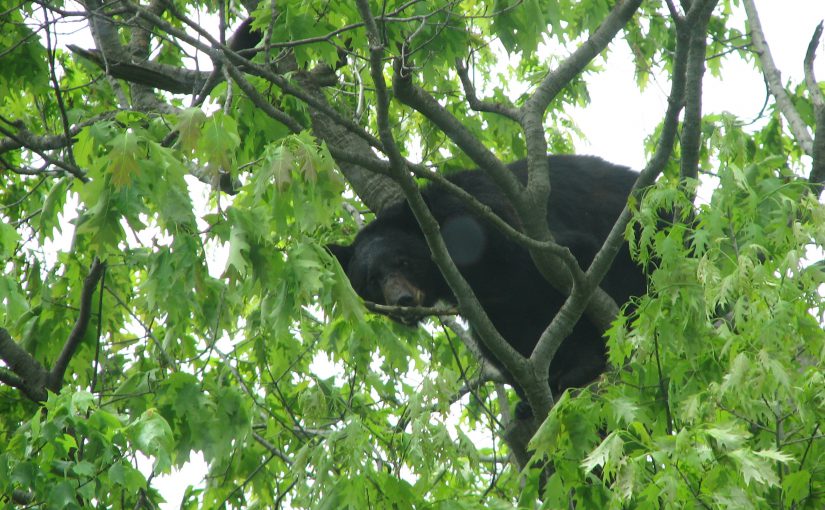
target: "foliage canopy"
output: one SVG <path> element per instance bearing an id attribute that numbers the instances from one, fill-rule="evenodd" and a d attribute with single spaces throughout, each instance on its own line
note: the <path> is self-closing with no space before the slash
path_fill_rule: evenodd
<path id="1" fill-rule="evenodd" d="M 153 508 L 163 501 L 157 480 L 201 453 L 209 474 L 189 487 L 180 508 L 634 508 L 822 508 L 825 503 L 825 335 L 822 329 L 825 215 L 819 196 L 825 175 L 825 100 L 812 72 L 821 26 L 806 57 L 807 83 L 781 83 L 751 0 L 609 1 L 605 0 L 273 2 L 148 1 L 0 2 L 0 303 L 0 503 L 5 508 Z M 479 336 L 470 340 L 457 322 L 434 318 L 426 328 L 407 328 L 367 311 L 324 245 L 349 239 L 366 218 L 402 197 L 420 207 L 416 184 L 471 166 L 481 166 L 501 181 L 524 226 L 519 235 L 549 279 L 573 294 L 529 361 L 507 354 L 474 299 L 461 311 Z M 571 265 L 555 248 L 542 218 L 549 185 L 539 172 L 546 152 L 570 152 L 579 133 L 567 110 L 588 103 L 587 85 L 610 60 L 609 42 L 631 47 L 639 88 L 655 76 L 671 86 L 662 122 L 646 143 L 650 162 L 640 175 L 639 190 L 591 269 Z M 593 386 L 567 393 L 556 403 L 534 374 L 545 372 L 564 331 L 582 314 L 600 318 L 606 329 L 612 369 Z M 701 112 L 704 69 L 721 77 L 733 58 L 759 65 L 774 98 L 755 124 L 719 112 Z M 650 273 L 649 292 L 628 311 L 595 288 L 624 238 Z M 539 420 L 520 425 L 510 410 L 516 398 L 473 353 L 477 341 L 494 349 L 524 388 Z M 421 210 L 434 257 L 455 293 L 467 290 Z M 501 162 L 527 157 L 532 178 L 527 188 L 509 187 Z M 700 182 L 716 183 L 710 199 L 694 198 Z M 66 35 L 79 30 L 93 38 L 67 47 Z M 502 433 L 521 425 L 530 432 L 520 438 Z"/>

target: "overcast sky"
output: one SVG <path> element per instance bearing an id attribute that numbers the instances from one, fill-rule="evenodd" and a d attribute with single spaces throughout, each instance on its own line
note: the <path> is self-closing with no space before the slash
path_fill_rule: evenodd
<path id="1" fill-rule="evenodd" d="M 646 161 L 643 149 L 644 139 L 663 118 L 670 83 L 662 81 L 651 81 L 643 93 L 636 88 L 631 56 L 626 42 L 617 40 L 612 43 L 605 70 L 597 79 L 587 80 L 592 102 L 588 107 L 573 113 L 573 117 L 588 139 L 575 144 L 578 153 L 597 155 L 614 162 L 641 169 Z M 783 83 L 789 79 L 796 84 L 803 79 L 803 60 L 808 44 L 816 26 L 825 16 L 825 0 L 757 0 L 756 4 L 767 40 L 774 59 L 782 74 Z M 749 63 L 743 62 L 735 55 L 724 62 L 724 80 L 715 79 L 707 72 L 704 83 L 703 113 L 731 112 L 746 121 L 754 120 L 765 103 L 766 89 L 762 75 Z M 820 44 L 815 69 L 819 81 L 825 80 L 825 44 Z M 740 7 L 743 22 L 737 27 L 744 32 L 744 10 Z"/>

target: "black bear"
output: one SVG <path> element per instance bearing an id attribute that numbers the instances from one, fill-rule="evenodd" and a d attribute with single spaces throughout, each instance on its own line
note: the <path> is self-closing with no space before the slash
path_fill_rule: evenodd
<path id="1" fill-rule="evenodd" d="M 504 236 L 492 225 L 469 212 L 458 199 L 441 187 L 432 184 L 422 189 L 422 195 L 441 228 L 441 232 L 451 256 L 473 290 L 497 330 L 521 355 L 530 356 L 540 336 L 564 302 L 566 297 L 549 285 L 535 266 L 526 250 Z M 434 263 L 422 233 L 407 204 L 403 202 L 381 212 L 376 219 L 359 232 L 351 246 L 329 246 L 344 268 L 353 287 L 363 299 L 381 304 L 407 306 L 431 306 L 440 299 L 455 303 L 455 299 Z M 548 205 L 548 224 L 557 242 L 568 247 L 584 269 L 588 267 L 624 206 L 638 174 L 625 167 L 614 165 L 596 157 L 552 154 L 548 159 L 552 187 Z M 562 344 L 550 366 L 550 386 L 556 397 L 566 388 L 586 385 L 605 369 L 605 344 L 601 332 L 583 316 Z M 625 244 L 600 286 L 620 305 L 645 291 L 645 279 L 639 267 L 632 260 Z M 451 175 L 448 179 L 488 206 L 511 225 L 518 226 L 517 217 L 505 196 L 483 171 L 469 170 Z M 526 182 L 526 162 L 521 161 L 508 166 L 522 182 Z"/>

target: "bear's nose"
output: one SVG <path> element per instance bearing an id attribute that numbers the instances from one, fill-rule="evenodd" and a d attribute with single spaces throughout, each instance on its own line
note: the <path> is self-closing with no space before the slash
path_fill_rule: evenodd
<path id="1" fill-rule="evenodd" d="M 415 306 L 416 304 L 414 297 L 410 294 L 404 294 L 397 297 L 396 304 L 398 306 L 404 306 L 406 307 Z"/>
<path id="2" fill-rule="evenodd" d="M 387 276 L 382 283 L 382 291 L 384 299 L 384 303 L 393 306 L 416 306 L 422 302 L 418 297 L 420 291 L 403 275 L 395 273 Z"/>

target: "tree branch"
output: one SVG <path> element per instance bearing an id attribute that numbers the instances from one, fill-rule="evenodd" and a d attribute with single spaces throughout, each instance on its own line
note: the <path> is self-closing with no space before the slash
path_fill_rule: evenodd
<path id="1" fill-rule="evenodd" d="M 67 339 L 57 360 L 48 375 L 47 388 L 56 393 L 60 390 L 65 372 L 71 359 L 84 336 L 91 316 L 92 308 L 92 296 L 105 268 L 105 263 L 100 262 L 99 258 L 95 258 L 91 266 L 89 273 L 84 280 L 78 316 L 71 332 Z"/>
<path id="2" fill-rule="evenodd" d="M 812 169 L 809 179 L 810 183 L 821 188 L 825 180 L 825 96 L 819 86 L 815 76 L 813 66 L 816 55 L 816 49 L 819 44 L 823 29 L 823 22 L 820 22 L 816 28 L 809 44 L 804 61 L 804 65 L 806 85 L 814 108 L 815 120 L 815 134 L 812 146 L 811 156 L 813 160 Z"/>
<path id="3" fill-rule="evenodd" d="M 45 387 L 48 373 L 41 364 L 12 339 L 8 331 L 4 328 L 0 328 L 0 357 L 17 377 L 17 382 L 8 376 L 4 382 L 20 389 L 27 397 L 36 402 L 46 401 L 47 395 Z M 23 384 L 17 384 L 19 380 Z"/>
<path id="4" fill-rule="evenodd" d="M 440 234 L 439 227 L 423 199 L 416 183 L 405 169 L 406 165 L 395 143 L 389 121 L 389 95 L 383 75 L 383 47 L 378 29 L 372 14 L 367 0 L 358 0 L 357 5 L 365 24 L 370 45 L 370 71 L 375 87 L 377 100 L 376 112 L 381 140 L 389 157 L 393 178 L 399 184 L 422 231 L 435 261 L 457 299 L 462 314 L 470 321 L 484 344 L 522 386 L 541 386 L 540 382 L 532 378 L 534 372 L 529 369 L 529 362 L 517 353 L 501 336 L 492 324 L 474 294 L 471 288 L 458 269 L 449 254 L 444 241 Z M 544 384 L 544 390 L 552 402 L 548 386 Z M 492 156 L 482 145 L 484 152 Z M 476 140 L 474 145 L 481 145 Z"/>
<path id="5" fill-rule="evenodd" d="M 788 122 L 790 130 L 806 154 L 811 155 L 813 151 L 813 141 L 810 133 L 805 123 L 794 106 L 788 94 L 782 85 L 781 74 L 775 64 L 767 42 L 764 35 L 754 0 L 743 0 L 751 31 L 751 38 L 760 61 L 763 73 L 768 83 L 769 89 L 776 101 L 777 107 Z"/>
<path id="6" fill-rule="evenodd" d="M 431 95 L 413 83 L 411 70 L 403 68 L 401 61 L 396 61 L 393 74 L 393 91 L 397 99 L 420 113 L 435 124 L 466 154 L 482 169 L 486 171 L 513 204 L 519 201 L 523 188 L 516 178 L 496 156 L 473 135 L 471 131 L 467 128 Z"/>
<path id="7" fill-rule="evenodd" d="M 518 122 L 520 118 L 518 110 L 511 105 L 480 100 L 476 94 L 475 86 L 469 76 L 467 65 L 462 60 L 457 58 L 455 67 L 464 89 L 466 97 L 470 106 L 475 110 L 481 112 L 485 112 L 496 113 Z"/>
<path id="8" fill-rule="evenodd" d="M 25 388 L 25 382 L 12 371 L 4 368 L 0 368 L 0 382 L 7 385 L 21 390 Z M 6 330 L 5 335 L 8 336 L 8 332 Z"/>
<path id="9" fill-rule="evenodd" d="M 83 171 L 79 168 L 71 164 L 52 157 L 43 150 L 35 147 L 31 147 L 26 144 L 25 140 L 20 137 L 18 133 L 14 133 L 1 126 L 0 129 L 0 134 L 5 136 L 14 141 L 14 144 L 27 147 L 40 156 L 43 160 L 76 177 L 83 182 L 88 182 L 88 179 Z M 12 124 L 16 127 L 20 127 L 17 122 Z"/>
<path id="10" fill-rule="evenodd" d="M 641 4 L 641 0 L 625 0 L 619 2 L 590 37 L 555 69 L 546 76 L 520 110 L 520 123 L 524 132 L 527 151 L 528 177 L 523 206 L 514 203 L 527 234 L 539 240 L 545 240 L 551 237 L 546 220 L 547 197 L 551 194 L 549 174 L 546 170 L 547 143 L 545 138 L 544 121 L 546 111 L 550 103 L 572 79 L 580 73 L 612 41 L 615 36 L 627 23 Z M 537 250 L 531 250 L 531 255 L 540 271 L 548 278 L 553 261 Z M 550 282 L 557 285 L 556 278 Z"/>
<path id="11" fill-rule="evenodd" d="M 682 179 L 688 178 L 697 179 L 701 145 L 702 97 L 703 78 L 705 70 L 705 62 L 707 42 L 707 28 L 712 12 L 718 0 L 695 1 L 686 17 L 686 23 L 681 26 L 681 30 L 690 30 L 690 40 L 686 73 L 685 94 L 685 110 L 681 142 L 681 162 L 680 175 Z"/>
<path id="12" fill-rule="evenodd" d="M 4 138 L 0 138 L 0 154 L 25 147 L 26 148 L 37 151 L 44 151 L 64 148 L 71 144 L 76 143 L 73 137 L 78 135 L 84 128 L 93 125 L 102 121 L 112 119 L 118 112 L 113 111 L 94 116 L 82 122 L 72 125 L 67 134 L 51 135 L 36 135 L 21 125 L 16 127 L 19 129 L 11 136 Z"/>
<path id="13" fill-rule="evenodd" d="M 614 39 L 616 35 L 630 20 L 641 4 L 643 0 L 623 0 L 618 2 L 610 13 L 591 36 L 553 71 L 549 73 L 542 81 L 522 108 L 522 114 L 533 112 L 542 116 L 551 102 L 565 86 L 587 66 Z M 547 149 L 542 149 L 543 154 Z"/>
<path id="14" fill-rule="evenodd" d="M 601 282 L 611 265 L 623 242 L 624 233 L 631 216 L 630 208 L 626 205 L 586 273 L 583 286 L 574 290 L 542 335 L 531 356 L 536 363 L 549 365 L 562 341 L 569 332 L 569 324 L 574 323 L 581 315 L 583 308 L 588 302 L 599 298 L 598 294 L 592 294 L 592 290 Z M 671 155 L 678 128 L 679 118 L 684 102 L 691 27 L 679 18 L 674 18 L 677 29 L 677 40 L 670 94 L 659 140 L 656 150 L 634 185 L 634 193 L 638 194 L 644 188 L 652 184 L 661 173 Z M 588 319 L 594 320 L 589 314 Z M 610 319 L 611 323 L 615 314 Z"/>

